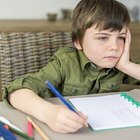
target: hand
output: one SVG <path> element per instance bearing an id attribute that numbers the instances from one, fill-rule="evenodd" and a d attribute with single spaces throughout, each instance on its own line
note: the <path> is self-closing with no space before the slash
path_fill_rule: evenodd
<path id="1" fill-rule="evenodd" d="M 50 109 L 49 110 L 49 115 L 47 112 L 46 117 L 46 122 L 50 128 L 56 132 L 63 133 L 70 133 L 75 132 L 82 128 L 83 127 L 87 124 L 87 116 L 86 116 L 82 113 L 78 111 L 78 113 L 76 113 L 72 111 L 65 106 L 59 105 L 52 105 Z"/>
<path id="2" fill-rule="evenodd" d="M 127 31 L 125 42 L 124 49 L 122 54 L 120 58 L 115 67 L 119 69 L 120 70 L 122 70 L 123 67 L 130 62 L 130 49 L 131 39 L 131 35 L 129 29 Z"/>

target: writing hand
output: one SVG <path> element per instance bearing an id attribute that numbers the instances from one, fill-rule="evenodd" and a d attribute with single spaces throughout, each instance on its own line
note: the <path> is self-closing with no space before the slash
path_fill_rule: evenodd
<path id="1" fill-rule="evenodd" d="M 48 115 L 47 113 L 46 116 L 46 123 L 48 124 L 50 128 L 56 132 L 63 133 L 72 133 L 77 131 L 83 127 L 87 124 L 87 116 L 82 113 L 78 111 L 78 113 L 76 113 L 67 108 L 66 106 L 62 105 L 53 105 L 50 110 Z"/>

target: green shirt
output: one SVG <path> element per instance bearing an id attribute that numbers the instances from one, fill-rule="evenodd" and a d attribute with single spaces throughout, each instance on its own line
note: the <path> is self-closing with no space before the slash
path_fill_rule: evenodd
<path id="1" fill-rule="evenodd" d="M 63 48 L 60 48 L 54 55 L 50 60 L 46 66 L 42 68 L 39 72 L 35 73 L 31 73 L 24 76 L 14 81 L 6 87 L 5 87 L 3 99 L 7 101 L 8 94 L 18 89 L 27 88 L 32 90 L 42 98 L 54 96 L 45 84 L 46 80 L 50 81 L 64 96 L 79 95 L 83 95 L 96 93 L 107 92 L 116 92 L 120 90 L 120 87 L 122 83 L 140 84 L 140 81 L 139 81 L 128 76 L 121 72 L 115 68 L 109 69 L 98 69 L 93 63 L 89 61 L 82 51 L 77 50 L 73 47 L 67 47 Z"/>

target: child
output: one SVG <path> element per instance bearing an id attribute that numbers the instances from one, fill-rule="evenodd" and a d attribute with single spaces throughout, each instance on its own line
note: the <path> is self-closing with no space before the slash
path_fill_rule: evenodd
<path id="1" fill-rule="evenodd" d="M 130 35 L 129 31 L 128 26 L 130 19 L 128 12 L 125 6 L 119 2 L 115 0 L 81 0 L 75 9 L 73 13 L 72 34 L 72 39 L 74 46 L 67 47 L 59 49 L 50 60 L 46 67 L 42 68 L 38 73 L 32 74 L 28 74 L 14 81 L 9 85 L 5 87 L 4 96 L 4 100 L 15 108 L 33 116 L 45 123 L 53 130 L 60 133 L 70 133 L 75 132 L 84 127 L 87 122 L 88 117 L 80 112 L 76 114 L 63 105 L 56 105 L 44 99 L 45 98 L 54 96 L 53 94 L 45 84 L 46 80 L 50 81 L 64 96 L 77 95 L 82 95 L 98 93 L 105 92 L 112 92 L 119 91 L 121 84 L 123 83 L 140 84 L 140 81 L 137 80 L 121 72 L 120 70 L 137 78 L 137 74 L 133 74 L 132 72 L 126 69 L 136 64 L 129 62 L 129 58 Z"/>

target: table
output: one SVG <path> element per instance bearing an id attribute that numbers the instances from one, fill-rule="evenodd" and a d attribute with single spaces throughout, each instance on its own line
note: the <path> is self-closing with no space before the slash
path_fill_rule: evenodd
<path id="1" fill-rule="evenodd" d="M 140 138 L 140 127 L 127 128 L 110 130 L 98 131 L 92 131 L 88 128 L 84 128 L 77 132 L 72 134 L 61 134 L 53 132 L 47 125 L 39 121 L 32 117 L 32 118 L 45 133 L 50 139 L 51 140 L 133 140 L 131 139 L 139 140 Z M 6 118 L 21 129 L 25 132 L 27 133 L 27 117 L 28 115 L 22 112 L 15 109 L 13 109 L 8 106 L 3 102 L 0 102 L 0 115 L 5 117 Z M 129 94 L 139 101 L 140 101 L 140 89 L 134 89 L 136 90 L 129 91 L 128 94 Z M 38 133 L 34 130 L 34 136 L 35 140 L 42 140 L 42 139 Z M 60 101 L 56 98 L 52 98 L 54 99 L 48 99 L 52 102 L 60 104 Z M 102 94 L 97 94 L 95 95 L 88 95 L 91 96 L 98 96 Z M 23 140 L 23 138 L 19 137 L 18 136 L 18 140 Z M 111 94 L 113 93 L 108 93 Z"/>

